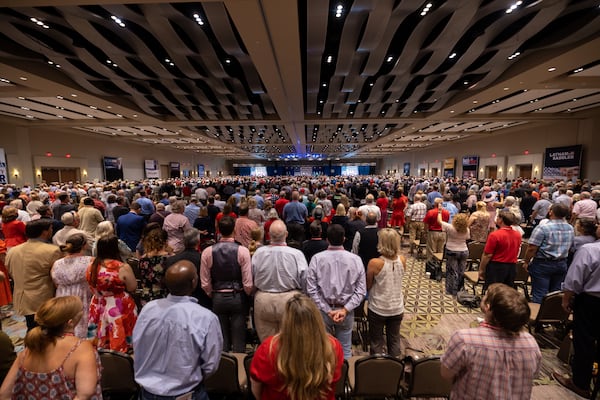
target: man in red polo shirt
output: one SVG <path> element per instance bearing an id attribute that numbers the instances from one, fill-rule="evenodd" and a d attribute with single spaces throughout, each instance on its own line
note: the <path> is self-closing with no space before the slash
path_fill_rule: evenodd
<path id="1" fill-rule="evenodd" d="M 445 209 L 438 207 L 443 202 L 443 198 L 435 198 L 433 208 L 427 212 L 423 220 L 427 234 L 427 245 L 426 249 L 427 261 L 431 261 L 434 260 L 433 254 L 443 252 L 446 239 L 446 234 L 442 231 L 442 227 L 438 222 L 438 213 L 441 213 L 443 222 L 448 222 L 451 214 Z"/>
<path id="2" fill-rule="evenodd" d="M 509 286 L 513 287 L 516 273 L 515 267 L 520 249 L 521 241 L 521 234 L 512 228 L 514 216 L 510 211 L 502 211 L 498 213 L 496 217 L 496 224 L 500 228 L 489 234 L 479 268 L 479 280 L 485 279 L 484 289 L 493 283 L 503 283 Z"/>

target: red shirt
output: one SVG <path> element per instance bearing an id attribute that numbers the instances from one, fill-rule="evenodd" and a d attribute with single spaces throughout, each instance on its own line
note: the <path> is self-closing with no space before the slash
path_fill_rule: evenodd
<path id="1" fill-rule="evenodd" d="M 283 209 L 288 202 L 289 204 L 289 200 L 286 199 L 282 197 L 283 198 L 280 198 L 275 202 L 274 207 L 278 213 L 278 214 L 281 218 L 283 215 Z"/>
<path id="2" fill-rule="evenodd" d="M 492 255 L 491 261 L 506 263 L 516 263 L 520 249 L 521 243 L 521 234 L 510 227 L 504 227 L 489 234 L 484 250 L 484 253 Z"/>
<path id="3" fill-rule="evenodd" d="M 423 222 L 428 225 L 428 229 L 431 231 L 442 231 L 442 228 L 440 224 L 439 225 L 437 220 L 438 214 L 438 209 L 439 208 L 435 207 L 428 211 L 425 216 Z M 442 209 L 442 219 L 445 223 L 449 221 L 450 213 L 446 209 Z"/>
<path id="4" fill-rule="evenodd" d="M 5 239 L 6 246 L 10 248 L 21 244 L 27 241 L 27 238 L 25 234 L 25 224 L 21 221 L 17 220 L 13 220 L 2 224 L 2 231 L 4 235 Z"/>
<path id="5" fill-rule="evenodd" d="M 275 342 L 271 351 L 271 343 L 274 337 L 272 336 L 262 342 L 254 354 L 250 368 L 250 375 L 252 379 L 263 384 L 260 400 L 285 400 L 290 398 L 288 394 L 281 391 L 283 383 L 277 369 L 278 342 Z M 331 387 L 326 399 L 331 400 L 335 400 L 335 388 L 336 384 L 341 378 L 341 371 L 343 363 L 343 350 L 339 341 L 332 336 L 328 336 L 334 349 L 336 364 Z"/>

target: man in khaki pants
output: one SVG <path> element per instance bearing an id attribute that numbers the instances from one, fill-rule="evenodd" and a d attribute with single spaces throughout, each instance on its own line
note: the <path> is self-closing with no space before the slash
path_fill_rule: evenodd
<path id="1" fill-rule="evenodd" d="M 269 231 L 270 237 L 270 245 L 259 247 L 252 258 L 252 269 L 254 285 L 257 289 L 254 302 L 254 320 L 258 336 L 261 341 L 279 331 L 279 327 L 288 299 L 304 290 L 306 285 L 306 273 L 308 266 L 304 254 L 299 250 L 286 245 L 287 230 L 283 221 L 277 220 L 271 224 Z"/>

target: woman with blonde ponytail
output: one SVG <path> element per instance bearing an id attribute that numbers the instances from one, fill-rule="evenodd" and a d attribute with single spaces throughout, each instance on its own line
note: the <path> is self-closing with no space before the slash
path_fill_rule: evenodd
<path id="1" fill-rule="evenodd" d="M 315 304 L 305 295 L 297 294 L 287 302 L 280 332 L 276 335 L 267 338 L 256 351 L 251 364 L 250 372 L 252 391 L 256 399 L 261 400 L 279 399 L 308 400 L 334 399 L 335 384 L 341 377 L 341 370 L 343 362 L 343 351 L 339 341 L 327 333 L 321 316 Z"/>
<path id="2" fill-rule="evenodd" d="M 19 354 L 5 379 L 0 391 L 0 399 L 45 399 L 49 398 L 62 399 L 101 399 L 100 376 L 100 364 L 96 352 L 91 343 L 74 335 L 74 329 L 82 315 L 82 303 L 78 296 L 66 296 L 49 299 L 42 304 L 35 315 L 35 321 L 38 325 L 27 333 L 25 340 L 25 350 Z"/>

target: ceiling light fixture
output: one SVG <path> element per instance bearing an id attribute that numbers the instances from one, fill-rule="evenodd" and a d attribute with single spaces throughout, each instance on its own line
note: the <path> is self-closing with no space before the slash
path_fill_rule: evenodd
<path id="1" fill-rule="evenodd" d="M 330 54 L 327 58 L 326 62 L 328 63 L 332 63 L 333 59 L 333 58 Z"/>
<path id="2" fill-rule="evenodd" d="M 428 3 L 423 9 L 420 15 L 423 16 L 425 16 L 430 10 L 432 6 L 432 3 Z"/>
<path id="3" fill-rule="evenodd" d="M 11 83 L 10 80 L 8 80 L 4 78 L 0 78 L 0 82 L 7 83 Z"/>
<path id="4" fill-rule="evenodd" d="M 194 15 L 193 13 L 193 16 L 198 25 L 202 26 L 203 24 L 204 26 L 204 23 L 202 19 L 199 14 L 195 13 Z"/>
<path id="5" fill-rule="evenodd" d="M 386 60 L 388 63 L 393 61 L 393 57 L 392 56 L 388 56 L 387 60 Z"/>
<path id="6" fill-rule="evenodd" d="M 125 27 L 125 25 L 123 21 L 117 17 L 113 15 L 112 14 L 111 18 L 115 23 L 122 27 Z"/>
<path id="7" fill-rule="evenodd" d="M 549 67 L 548 70 L 548 72 L 552 72 L 556 70 L 558 68 L 554 67 Z"/>
<path id="8" fill-rule="evenodd" d="M 578 73 L 584 71 L 584 68 L 582 67 L 577 69 L 576 69 L 572 72 L 574 73 Z"/>
<path id="9" fill-rule="evenodd" d="M 449 59 L 452 59 L 456 57 L 457 55 L 454 51 L 449 57 Z"/>
<path id="10" fill-rule="evenodd" d="M 511 60 L 517 57 L 521 54 L 519 51 L 517 51 L 507 58 L 509 60 Z"/>
<path id="11" fill-rule="evenodd" d="M 507 14 L 511 13 L 519 7 L 523 2 L 519 0 L 510 6 L 506 11 Z"/>
<path id="12" fill-rule="evenodd" d="M 341 18 L 342 14 L 344 10 L 344 9 L 343 5 L 339 4 L 338 4 L 336 8 L 336 12 L 335 14 L 336 18 Z"/>
<path id="13" fill-rule="evenodd" d="M 46 29 L 49 29 L 49 26 L 42 21 L 32 17 L 30 20 L 37 25 L 42 27 Z"/>

